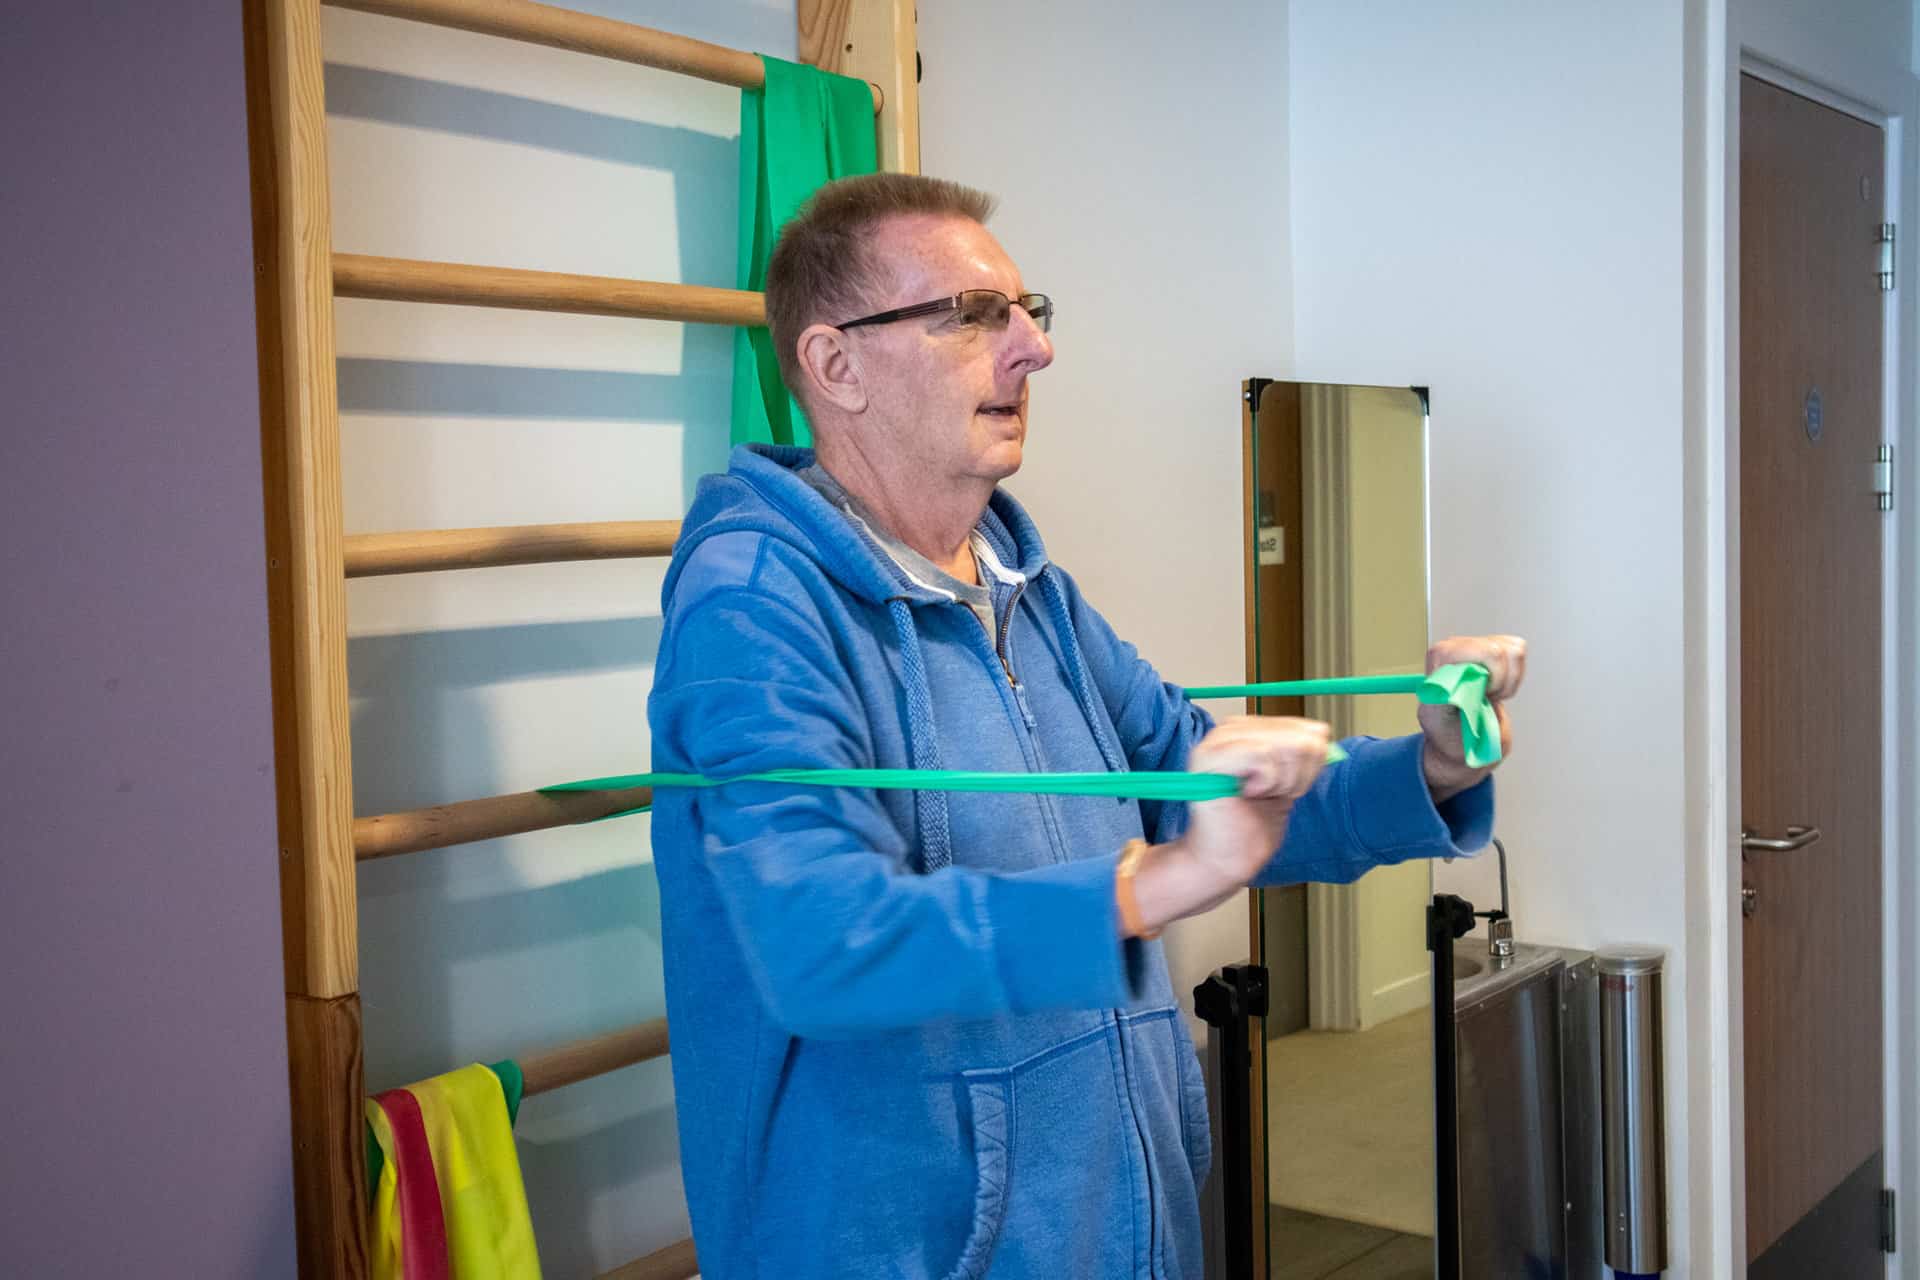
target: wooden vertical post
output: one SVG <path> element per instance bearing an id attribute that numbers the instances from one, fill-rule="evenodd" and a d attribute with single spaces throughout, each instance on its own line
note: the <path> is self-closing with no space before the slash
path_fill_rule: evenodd
<path id="1" fill-rule="evenodd" d="M 868 80 L 880 88 L 884 101 L 876 120 L 879 166 L 885 171 L 919 173 L 918 63 L 914 0 L 799 0 L 797 15 L 800 60 L 825 70 Z"/>
<path id="2" fill-rule="evenodd" d="M 362 1148 L 362 1041 L 357 985 L 357 906 L 353 847 L 341 489 L 333 316 L 331 231 L 318 0 L 247 0 L 244 7 L 261 391 L 262 447 L 284 951 L 297 1226 L 302 1277 L 357 1278 L 367 1275 L 365 1154 Z"/>

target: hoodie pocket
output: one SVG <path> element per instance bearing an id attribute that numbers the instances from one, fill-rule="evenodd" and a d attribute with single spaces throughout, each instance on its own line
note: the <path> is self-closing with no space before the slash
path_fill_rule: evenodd
<path id="1" fill-rule="evenodd" d="M 975 1179 L 973 1214 L 961 1255 L 944 1280 L 979 1280 L 990 1275 L 1126 1276 L 1134 1274 L 1144 1246 L 1146 1175 L 1138 1152 L 1136 1124 L 1120 1096 L 1112 1027 L 1099 1027 L 1005 1069 L 964 1072 L 959 1081 L 969 1105 Z"/>
<path id="2" fill-rule="evenodd" d="M 1012 1110 L 1010 1078 L 965 1079 L 971 1118 L 976 1179 L 973 1216 L 961 1256 L 945 1280 L 979 1280 L 990 1263 L 1004 1221 L 1012 1152 Z"/>

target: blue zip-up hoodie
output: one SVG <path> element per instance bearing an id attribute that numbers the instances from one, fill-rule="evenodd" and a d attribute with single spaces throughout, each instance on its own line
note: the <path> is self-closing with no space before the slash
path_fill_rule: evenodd
<path id="1" fill-rule="evenodd" d="M 1119 849 L 1130 838 L 1170 839 L 1184 827 L 1185 807 L 1103 798 L 835 789 L 744 783 L 657 793 L 652 831 L 663 906 L 664 958 L 683 1176 L 704 1276 L 717 1280 L 846 1277 L 966 1278 L 1201 1277 L 1199 1190 L 1211 1160 L 1205 1088 L 1158 942 L 1119 940 L 1113 883 Z M 1030 518 L 1006 492 L 996 492 L 979 528 L 1008 572 L 992 586 L 999 625 L 992 639 L 964 603 L 912 578 L 800 477 L 807 450 L 742 446 L 726 474 L 702 480 L 663 587 L 664 627 L 649 706 L 655 768 L 723 776 L 784 767 L 955 768 L 1004 771 L 1179 769 L 1212 722 L 1120 639 L 1046 554 Z M 1490 783 L 1434 808 L 1413 739 L 1357 739 L 1293 810 L 1285 842 L 1260 882 L 1349 881 L 1377 864 L 1477 849 L 1491 834 Z"/>

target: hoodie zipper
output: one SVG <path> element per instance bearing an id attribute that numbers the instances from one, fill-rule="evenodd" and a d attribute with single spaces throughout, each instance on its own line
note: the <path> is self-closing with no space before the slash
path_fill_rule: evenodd
<path id="1" fill-rule="evenodd" d="M 1128 1039 L 1128 1026 L 1119 1009 L 1108 1014 L 1120 1058 L 1120 1081 L 1132 1122 L 1146 1184 L 1147 1232 L 1145 1252 L 1149 1274 L 1157 1274 L 1159 1255 L 1157 1201 L 1158 1192 L 1146 1131 L 1139 1116 Z M 1009 644 L 1012 619 L 1027 583 L 1016 584 L 992 640 L 993 657 L 999 664 L 1028 733 L 1028 755 L 1036 764 L 1040 763 L 1036 721 L 1025 689 L 1012 668 Z M 1067 860 L 1063 833 L 1059 832 L 1046 797 L 1036 797 L 1059 860 Z M 1063 643 L 1073 643 L 1072 637 L 1063 637 Z"/>
<path id="2" fill-rule="evenodd" d="M 1022 688 L 1012 669 L 1007 649 L 1007 640 L 1014 611 L 1018 604 L 1026 585 L 1023 581 L 1015 586 L 1003 616 L 999 622 L 994 642 L 995 654 L 1011 687 L 1017 691 Z M 1034 726 L 1030 714 L 1027 719 L 1030 728 Z M 1022 711 L 1026 710 L 1024 696 L 1022 696 Z"/>
<path id="3" fill-rule="evenodd" d="M 1032 711 L 1025 687 L 1018 679 L 1011 665 L 1009 643 L 1011 622 L 1026 586 L 1025 582 L 1015 585 L 1003 615 L 998 623 L 994 643 L 994 651 L 1011 690 L 1022 719 L 1030 734 L 1037 732 L 1037 719 Z"/>
<path id="4" fill-rule="evenodd" d="M 1045 762 L 1040 753 L 1037 732 L 1037 719 L 1032 710 L 1025 686 L 1018 678 L 1011 664 L 1010 643 L 1011 621 L 1026 584 L 1016 585 L 993 638 L 977 630 L 972 633 L 988 641 L 991 651 L 987 658 L 1006 679 L 1012 705 L 1026 731 L 1022 744 L 1031 769 L 1044 770 Z M 1057 864 L 1068 860 L 1066 842 L 1047 796 L 1035 796 L 1035 801 L 1039 808 L 1054 860 Z"/>

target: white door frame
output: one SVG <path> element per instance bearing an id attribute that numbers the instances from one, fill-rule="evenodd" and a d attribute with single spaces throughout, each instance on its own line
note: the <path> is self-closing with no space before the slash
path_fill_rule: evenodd
<path id="1" fill-rule="evenodd" d="M 1702 970 L 1689 976 L 1689 1037 L 1709 1052 L 1692 1056 L 1688 1120 L 1697 1169 L 1709 1179 L 1707 1204 L 1697 1202 L 1690 1249 L 1697 1275 L 1741 1274 L 1745 1263 L 1744 1127 L 1739 826 L 1740 769 L 1739 418 L 1739 91 L 1744 72 L 1884 128 L 1887 219 L 1903 225 L 1904 195 L 1917 181 L 1912 120 L 1920 95 L 1904 64 L 1869 64 L 1830 40 L 1748 0 L 1707 4 L 1692 35 L 1702 56 L 1696 144 L 1703 178 L 1687 225 L 1701 251 L 1688 284 L 1703 305 L 1688 320 L 1689 365 L 1705 372 L 1687 398 L 1701 428 L 1688 433 L 1689 543 L 1689 666 L 1697 691 L 1688 729 L 1689 824 L 1702 852 L 1688 886 L 1709 934 Z M 1920 1145 L 1901 1141 L 1920 1091 L 1902 1077 L 1902 1063 L 1915 1060 L 1914 924 L 1920 920 L 1920 878 L 1903 871 L 1902 849 L 1920 846 L 1915 787 L 1905 784 L 1920 726 L 1914 679 L 1898 655 L 1917 651 L 1914 576 L 1916 523 L 1903 509 L 1920 497 L 1914 481 L 1920 446 L 1902 424 L 1915 387 L 1914 326 L 1902 318 L 1917 290 L 1911 248 L 1897 257 L 1896 287 L 1883 308 L 1883 440 L 1896 444 L 1896 506 L 1883 527 L 1883 1008 L 1885 1148 L 1889 1184 L 1902 1189 L 1898 1235 L 1904 1247 L 1889 1263 L 1889 1274 L 1919 1280 L 1920 1184 L 1913 1167 Z M 1920 229 L 1900 225 L 1910 243 Z"/>

